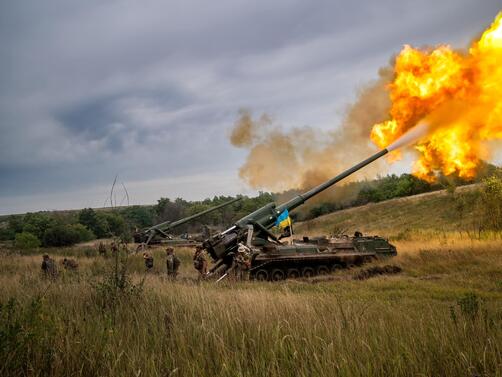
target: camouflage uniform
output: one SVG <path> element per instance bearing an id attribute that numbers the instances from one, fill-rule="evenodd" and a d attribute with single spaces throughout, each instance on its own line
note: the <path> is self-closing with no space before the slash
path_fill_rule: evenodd
<path id="1" fill-rule="evenodd" d="M 58 272 L 57 267 L 55 261 L 46 254 L 43 257 L 41 268 L 44 273 L 46 277 L 55 278 L 58 276 Z"/>
<path id="2" fill-rule="evenodd" d="M 250 257 L 251 251 L 248 247 L 241 243 L 239 243 L 237 255 L 233 259 L 235 275 L 236 279 L 241 280 L 247 280 L 249 276 L 249 271 L 251 264 Z"/>
<path id="3" fill-rule="evenodd" d="M 175 279 L 178 273 L 178 270 L 181 262 L 179 258 L 174 254 L 174 249 L 171 247 L 167 247 L 166 250 L 167 257 L 166 261 L 167 273 L 168 277 Z"/>
<path id="4" fill-rule="evenodd" d="M 98 245 L 98 253 L 102 256 L 106 256 L 106 251 L 107 253 L 106 246 L 103 242 L 100 241 Z"/>
<path id="5" fill-rule="evenodd" d="M 111 251 L 113 256 L 114 256 L 119 252 L 119 248 L 116 242 L 114 240 L 111 244 Z"/>
<path id="6" fill-rule="evenodd" d="M 153 257 L 150 253 L 146 252 L 144 252 L 143 255 L 145 266 L 147 271 L 151 271 L 152 270 L 154 265 L 154 261 Z"/>
<path id="7" fill-rule="evenodd" d="M 78 262 L 72 259 L 70 259 L 64 258 L 62 263 L 65 269 L 73 270 L 77 270 L 78 268 Z"/>
<path id="8" fill-rule="evenodd" d="M 199 272 L 200 276 L 204 277 L 207 273 L 207 261 L 204 255 L 204 250 L 202 247 L 198 246 L 194 254 L 193 259 L 193 264 L 195 269 Z"/>

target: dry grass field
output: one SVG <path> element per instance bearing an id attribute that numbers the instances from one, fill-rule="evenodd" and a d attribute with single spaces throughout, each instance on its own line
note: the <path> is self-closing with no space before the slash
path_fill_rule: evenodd
<path id="1" fill-rule="evenodd" d="M 138 254 L 128 257 L 126 279 L 112 273 L 115 260 L 94 255 L 95 251 L 89 246 L 49 251 L 57 261 L 65 255 L 76 257 L 81 265 L 78 272 L 62 271 L 56 280 L 45 279 L 40 272 L 41 255 L 4 255 L 0 260 L 0 375 L 7 376 L 397 376 L 502 376 L 502 244 L 500 234 L 489 234 L 480 239 L 471 238 L 461 232 L 417 228 L 406 237 L 395 237 L 399 255 L 387 263 L 399 265 L 403 270 L 400 274 L 379 276 L 364 280 L 353 280 L 354 276 L 362 267 L 319 278 L 293 280 L 276 283 L 199 281 L 191 265 L 191 249 L 179 249 L 183 265 L 176 282 L 166 279 L 163 251 L 154 249 L 155 271 L 145 275 L 142 257 Z M 390 234 L 399 235 L 399 229 L 387 228 Z M 366 219 L 355 211 L 355 216 Z"/>

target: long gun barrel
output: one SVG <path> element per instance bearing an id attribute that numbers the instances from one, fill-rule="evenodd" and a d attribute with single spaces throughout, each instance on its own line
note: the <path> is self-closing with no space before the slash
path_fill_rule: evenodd
<path id="1" fill-rule="evenodd" d="M 331 179 L 308 191 L 278 206 L 274 203 L 270 203 L 262 207 L 237 221 L 232 227 L 223 232 L 212 237 L 204 242 L 204 246 L 213 259 L 221 264 L 224 263 L 229 254 L 236 250 L 238 242 L 243 241 L 250 226 L 252 226 L 257 233 L 265 238 L 271 235 L 267 230 L 273 227 L 276 223 L 278 216 L 286 210 L 290 211 L 296 208 L 315 196 L 352 174 L 385 155 L 388 153 L 388 149 L 383 149 L 361 162 Z"/>
<path id="2" fill-rule="evenodd" d="M 148 235 L 147 241 L 144 243 L 148 244 L 157 233 L 167 237 L 168 235 L 166 232 L 191 221 L 222 208 L 230 205 L 242 199 L 242 197 L 238 197 L 222 204 L 213 207 L 206 210 L 173 222 L 167 221 L 156 225 L 145 230 L 144 233 Z"/>

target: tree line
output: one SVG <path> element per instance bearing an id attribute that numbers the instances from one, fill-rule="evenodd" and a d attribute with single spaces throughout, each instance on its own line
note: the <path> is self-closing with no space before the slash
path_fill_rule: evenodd
<path id="1" fill-rule="evenodd" d="M 119 237 L 125 241 L 130 241 L 134 232 L 150 227 L 161 222 L 174 221 L 190 216 L 226 202 L 234 198 L 229 196 L 217 196 L 201 201 L 189 201 L 179 198 L 172 200 L 168 198 L 160 198 L 156 205 L 146 206 L 136 206 L 97 209 L 87 208 L 77 211 L 61 211 L 28 213 L 21 215 L 12 215 L 0 224 L 0 241 L 14 241 L 16 246 L 21 249 L 31 249 L 39 247 L 55 247 L 70 246 L 80 242 L 113 237 Z M 186 224 L 182 225 L 175 229 L 175 234 L 199 232 L 203 225 L 220 229 L 262 206 L 274 200 L 273 194 L 262 192 L 255 198 L 244 197 L 239 201 Z"/>
<path id="2" fill-rule="evenodd" d="M 39 212 L 20 215 L 12 215 L 0 223 L 0 241 L 14 241 L 18 248 L 56 247 L 67 246 L 96 239 L 119 237 L 126 241 L 130 241 L 134 232 L 167 221 L 174 221 L 190 216 L 226 202 L 234 198 L 229 196 L 217 196 L 201 201 L 187 201 L 181 198 L 174 199 L 160 198 L 154 206 L 134 206 L 98 209 L 87 208 L 79 211 Z M 450 177 L 440 177 L 436 183 L 430 183 L 409 174 L 389 175 L 372 180 L 359 181 L 340 186 L 313 202 L 299 208 L 291 215 L 294 221 L 304 221 L 345 208 L 433 191 L 478 182 L 485 182 L 492 190 L 479 196 L 480 204 L 488 203 L 491 208 L 499 208 L 495 205 L 501 197 L 499 188 L 502 169 L 487 164 L 475 180 L 466 180 Z M 200 232 L 202 225 L 206 225 L 215 230 L 221 230 L 241 218 L 272 201 L 282 202 L 299 193 L 293 190 L 282 194 L 260 192 L 258 196 L 251 198 L 245 196 L 239 201 L 174 229 L 175 234 Z"/>

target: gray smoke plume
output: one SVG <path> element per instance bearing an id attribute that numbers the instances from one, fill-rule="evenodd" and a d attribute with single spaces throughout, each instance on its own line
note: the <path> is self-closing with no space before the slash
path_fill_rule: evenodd
<path id="1" fill-rule="evenodd" d="M 277 192 L 294 189 L 304 190 L 313 187 L 355 164 L 374 153 L 377 149 L 371 142 L 369 137 L 372 126 L 389 118 L 390 100 L 386 88 L 392 78 L 392 71 L 389 67 L 379 71 L 379 79 L 360 90 L 356 102 L 347 108 L 342 124 L 337 130 L 330 132 L 323 132 L 310 127 L 295 128 L 286 132 L 265 113 L 255 120 L 249 111 L 241 110 L 230 137 L 232 144 L 237 147 L 248 149 L 249 153 L 246 161 L 240 169 L 240 177 L 252 187 Z M 385 171 L 387 164 L 383 161 L 378 161 L 367 168 L 351 176 L 350 180 L 372 177 Z"/>

